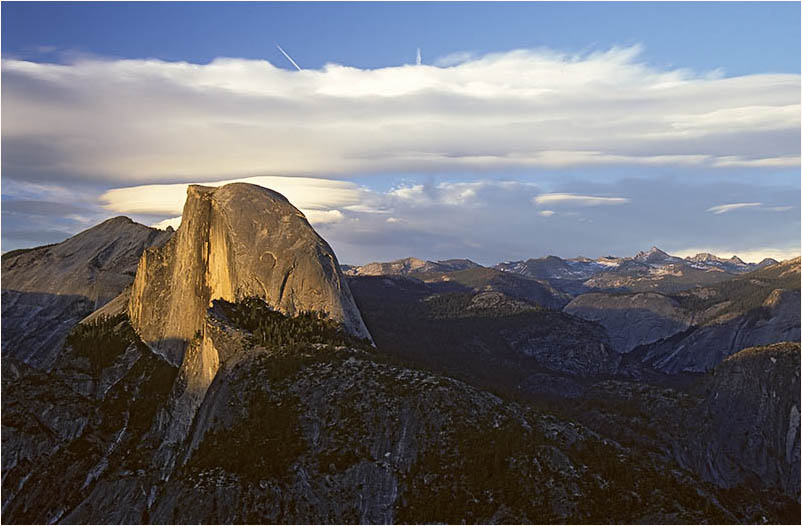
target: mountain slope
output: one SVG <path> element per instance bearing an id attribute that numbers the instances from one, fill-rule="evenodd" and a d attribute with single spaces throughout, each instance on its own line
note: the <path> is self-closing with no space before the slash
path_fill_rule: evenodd
<path id="1" fill-rule="evenodd" d="M 703 458 L 696 460 L 700 470 L 710 466 L 705 478 L 730 486 L 745 483 L 777 487 L 788 494 L 800 497 L 800 348 L 798 343 L 781 343 L 762 347 L 755 347 L 743 350 L 729 357 L 716 367 L 714 375 L 710 381 L 706 403 L 709 416 L 709 433 L 717 438 L 710 442 L 718 447 L 708 449 Z"/>
<path id="2" fill-rule="evenodd" d="M 529 393 L 533 396 L 571 394 L 582 389 L 580 379 L 613 374 L 621 357 L 611 349 L 603 327 L 496 291 L 454 290 L 441 282 L 425 283 L 407 278 L 383 276 L 379 277 L 351 277 L 349 281 L 356 300 L 379 348 L 424 367 L 458 376 L 474 384 L 514 393 L 518 395 Z"/>
<path id="3" fill-rule="evenodd" d="M 132 283 L 139 259 L 146 248 L 161 246 L 171 237 L 173 231 L 162 231 L 138 224 L 125 217 L 115 217 L 57 244 L 7 253 L 2 256 L 2 304 L 3 356 L 13 356 L 34 366 L 46 368 L 51 366 L 66 334 L 73 325 L 90 313 L 110 301 Z"/>
<path id="4" fill-rule="evenodd" d="M 732 280 L 707 287 L 697 288 L 674 297 L 691 316 L 692 324 L 690 330 L 640 348 L 626 359 L 670 374 L 682 371 L 698 372 L 710 370 L 728 356 L 745 348 L 785 341 L 798 342 L 800 338 L 800 259 L 796 258 L 750 272 Z"/>
<path id="5" fill-rule="evenodd" d="M 708 374 L 698 375 L 681 390 L 633 382 L 611 381 L 598 384 L 587 391 L 583 398 L 574 400 L 567 414 L 596 431 L 622 443 L 639 447 L 665 458 L 676 460 L 682 467 L 723 488 L 747 487 L 786 495 L 797 501 L 788 511 L 796 513 L 783 522 L 799 523 L 800 435 L 800 348 L 798 343 L 786 342 L 742 350 L 727 358 Z"/>
<path id="6" fill-rule="evenodd" d="M 312 317 L 286 318 L 258 300 L 237 304 L 216 301 L 208 315 L 221 330 L 209 336 L 222 352 L 220 368 L 186 436 L 166 463 L 163 454 L 172 395 L 168 386 L 182 383 L 177 369 L 148 349 L 128 326 L 124 315 L 81 327 L 52 375 L 79 395 L 68 403 L 83 416 L 82 423 L 54 438 L 57 447 L 27 451 L 27 456 L 3 472 L 3 522 L 128 523 L 468 522 L 473 523 L 518 522 L 750 522 L 761 512 L 776 520 L 770 500 L 745 488 L 741 502 L 726 498 L 726 493 L 667 462 L 603 437 L 579 425 L 472 388 L 459 381 L 407 367 L 336 330 L 336 323 Z M 37 404 L 62 405 L 50 390 L 10 390 L 22 380 L 43 385 L 23 370 L 3 388 L 13 399 L 3 403 L 34 410 Z M 4 449 L 10 441 L 36 437 L 28 422 L 3 412 Z M 55 425 L 47 414 L 41 417 L 47 426 Z M 101 353 L 93 351 L 101 340 L 105 344 Z"/>
<path id="7" fill-rule="evenodd" d="M 626 353 L 639 346 L 664 339 L 688 328 L 693 317 L 673 298 L 658 293 L 643 293 L 614 295 L 598 293 L 588 293 L 578 296 L 563 308 L 564 312 L 588 320 L 598 322 L 606 328 L 614 349 L 621 353 Z"/>

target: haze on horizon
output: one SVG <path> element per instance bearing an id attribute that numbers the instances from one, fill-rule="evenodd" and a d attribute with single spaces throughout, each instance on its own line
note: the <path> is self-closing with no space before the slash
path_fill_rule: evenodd
<path id="1" fill-rule="evenodd" d="M 360 264 L 412 256 L 427 259 L 469 258 L 483 264 L 542 256 L 627 256 L 655 245 L 680 257 L 703 251 L 750 260 L 796 257 L 800 250 L 800 4 L 569 4 L 465 5 L 97 4 L 93 6 L 3 3 L 2 251 L 56 242 L 120 213 L 149 225 L 177 225 L 188 183 L 217 184 L 243 179 L 284 193 L 332 245 L 342 263 Z M 300 70 L 275 47 L 278 43 Z"/>

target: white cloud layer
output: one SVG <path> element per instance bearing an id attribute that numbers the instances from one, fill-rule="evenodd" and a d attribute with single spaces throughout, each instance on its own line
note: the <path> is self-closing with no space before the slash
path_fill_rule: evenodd
<path id="1" fill-rule="evenodd" d="M 204 65 L 154 60 L 84 60 L 64 65 L 3 59 L 3 171 L 5 177 L 90 179 L 130 184 L 244 177 L 263 174 L 299 175 L 366 173 L 397 171 L 471 170 L 628 164 L 727 167 L 798 167 L 800 151 L 800 75 L 764 74 L 728 78 L 652 67 L 639 61 L 637 46 L 584 55 L 566 55 L 548 51 L 514 51 L 477 57 L 466 55 L 447 57 L 436 66 L 418 64 L 365 70 L 331 63 L 319 70 L 288 71 L 259 60 L 219 59 Z"/>
<path id="2" fill-rule="evenodd" d="M 732 203 L 719 205 L 708 208 L 706 211 L 711 212 L 716 215 L 727 213 L 736 210 L 748 208 L 748 209 L 775 212 L 784 212 L 793 209 L 789 206 L 763 206 L 763 203 L 759 202 L 747 202 L 743 203 Z"/>
<path id="3" fill-rule="evenodd" d="M 270 188 L 282 194 L 304 213 L 309 221 L 314 224 L 335 223 L 344 220 L 344 215 L 338 208 L 368 211 L 373 200 L 371 192 L 351 182 L 317 178 L 265 176 L 201 183 L 210 186 L 218 186 L 235 182 L 244 182 Z M 156 184 L 112 189 L 99 196 L 105 209 L 118 213 L 127 214 L 167 215 L 174 216 L 182 213 L 187 191 L 188 184 Z M 177 227 L 180 222 L 180 216 L 170 218 L 152 225 L 159 228 Z"/>
<path id="4" fill-rule="evenodd" d="M 152 227 L 160 229 L 165 230 L 169 227 L 174 228 L 172 229 L 177 230 L 181 222 L 182 216 L 179 216 L 170 218 L 148 225 Z"/>
<path id="5" fill-rule="evenodd" d="M 440 207 L 453 208 L 461 206 L 483 206 L 485 197 L 481 199 L 479 193 L 517 191 L 535 192 L 535 184 L 506 181 L 443 182 L 435 185 L 418 184 L 396 187 L 385 193 L 377 192 L 348 181 L 305 177 L 263 176 L 201 183 L 208 186 L 219 186 L 235 182 L 243 182 L 266 187 L 279 192 L 304 213 L 310 223 L 318 225 L 344 222 L 346 218 L 345 212 L 355 214 L 388 214 L 396 208 L 408 209 Z M 157 184 L 117 188 L 106 191 L 99 198 L 103 208 L 112 212 L 124 214 L 167 215 L 171 217 L 150 225 L 159 228 L 178 227 L 181 217 L 174 214 L 182 214 L 188 186 L 193 183 Z M 390 216 L 385 221 L 389 223 L 398 223 L 405 220 Z"/>
<path id="6" fill-rule="evenodd" d="M 760 207 L 763 204 L 759 202 L 748 202 L 746 203 L 736 203 L 724 204 L 711 207 L 707 209 L 708 212 L 712 212 L 714 214 L 721 214 L 744 208 Z"/>
<path id="7" fill-rule="evenodd" d="M 536 196 L 532 200 L 533 204 L 540 205 L 547 205 L 551 206 L 560 205 L 589 206 L 616 205 L 627 204 L 631 199 L 620 197 L 608 197 L 581 195 L 566 193 L 548 193 Z"/>

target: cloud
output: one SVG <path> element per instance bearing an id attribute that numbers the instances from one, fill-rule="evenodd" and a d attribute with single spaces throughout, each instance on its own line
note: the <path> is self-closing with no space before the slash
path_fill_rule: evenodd
<path id="1" fill-rule="evenodd" d="M 449 67 L 458 65 L 469 61 L 476 58 L 476 54 L 469 52 L 458 52 L 450 54 L 437 58 L 434 63 L 437 67 Z"/>
<path id="2" fill-rule="evenodd" d="M 745 203 L 733 203 L 714 206 L 707 209 L 706 211 L 711 212 L 716 215 L 730 212 L 735 210 L 747 208 L 754 210 L 773 212 L 783 212 L 791 210 L 794 207 L 788 206 L 763 206 L 763 203 L 759 202 L 747 202 Z"/>
<path id="3" fill-rule="evenodd" d="M 580 195 L 568 193 L 547 193 L 536 196 L 532 199 L 533 204 L 540 205 L 548 204 L 549 205 L 560 205 L 564 204 L 568 205 L 583 206 L 618 205 L 629 203 L 631 199 L 620 197 L 607 197 Z"/>
<path id="4" fill-rule="evenodd" d="M 266 176 L 208 182 L 201 183 L 210 186 L 218 186 L 235 182 L 244 182 L 270 188 L 284 195 L 297 207 L 303 211 L 322 211 L 351 206 L 365 206 L 370 203 L 370 192 L 353 183 L 345 181 L 318 178 Z M 136 186 L 111 189 L 101 195 L 100 199 L 106 209 L 120 213 L 163 215 L 181 214 L 185 202 L 188 183 L 181 184 L 163 184 Z"/>
<path id="5" fill-rule="evenodd" d="M 174 230 L 177 230 L 181 224 L 182 216 L 178 216 L 176 217 L 169 218 L 149 225 L 153 228 L 164 230 L 171 226 Z"/>
<path id="6" fill-rule="evenodd" d="M 311 224 L 325 224 L 342 222 L 345 218 L 344 214 L 338 210 L 308 210 L 304 213 L 307 219 Z"/>
<path id="7" fill-rule="evenodd" d="M 711 207 L 705 211 L 712 212 L 717 215 L 744 208 L 758 207 L 763 204 L 759 202 L 748 202 L 746 203 L 736 203 L 724 204 Z"/>
<path id="8" fill-rule="evenodd" d="M 209 186 L 220 186 L 234 182 L 244 182 L 270 188 L 282 194 L 303 212 L 309 222 L 314 225 L 337 223 L 345 221 L 345 215 L 336 207 L 349 208 L 364 211 L 371 211 L 370 204 L 375 201 L 371 192 L 350 182 L 316 178 L 269 176 L 202 183 Z M 180 224 L 182 211 L 186 197 L 188 184 L 159 184 L 111 189 L 102 194 L 99 199 L 105 209 L 116 213 L 152 215 L 170 215 L 173 216 L 152 224 L 156 228 L 165 229 L 170 225 L 176 230 Z"/>
<path id="9" fill-rule="evenodd" d="M 421 201 L 431 201 L 425 190 L 425 186 L 421 184 L 416 184 L 418 185 L 396 187 L 389 191 L 389 195 L 403 200 L 420 202 Z"/>
<path id="10" fill-rule="evenodd" d="M 568 179 L 559 175 L 535 184 L 525 181 L 496 181 L 483 179 L 431 182 L 425 177 L 407 178 L 407 182 L 384 193 L 374 191 L 372 198 L 387 214 L 347 214 L 342 223 L 316 226 L 337 252 L 340 261 L 356 263 L 413 256 L 426 259 L 466 257 L 484 264 L 493 264 L 506 259 L 516 260 L 553 254 L 563 257 L 617 255 L 632 255 L 655 244 L 672 253 L 690 246 L 727 249 L 727 255 L 759 253 L 764 246 L 776 250 L 798 246 L 799 224 L 778 213 L 750 214 L 731 214 L 726 222 L 708 220 L 711 199 L 722 199 L 730 203 L 757 201 L 798 210 L 798 175 L 787 176 L 787 186 L 762 186 L 712 177 L 706 183 L 671 177 L 635 177 L 604 181 L 587 178 Z M 617 200 L 610 205 L 585 206 L 595 198 L 627 199 L 626 205 Z M 549 202 L 532 206 L 534 197 L 555 195 Z M 580 199 L 558 199 L 564 195 L 576 196 Z M 541 185 L 554 189 L 544 195 Z"/>
<path id="11" fill-rule="evenodd" d="M 778 157 L 762 159 L 747 159 L 736 156 L 728 157 L 720 157 L 714 161 L 713 165 L 717 167 L 731 167 L 738 168 L 742 167 L 755 168 L 778 168 L 795 167 L 799 165 L 800 160 L 798 156 L 794 156 Z"/>
<path id="12" fill-rule="evenodd" d="M 459 182 L 451 181 L 434 184 L 414 184 L 400 185 L 393 188 L 386 194 L 385 206 L 390 206 L 395 202 L 402 202 L 409 206 L 431 206 L 435 205 L 456 206 L 485 206 L 483 195 L 503 193 L 509 190 L 530 193 L 537 188 L 536 184 L 525 182 L 484 180 Z"/>
<path id="13" fill-rule="evenodd" d="M 407 65 L 364 70 L 331 63 L 318 70 L 290 71 L 259 60 L 220 58 L 206 64 L 152 60 L 103 60 L 84 57 L 67 64 L 38 63 L 15 59 L 3 59 L 3 179 L 116 181 L 117 185 L 230 179 L 263 175 L 326 175 L 498 170 L 611 165 L 681 165 L 711 168 L 799 166 L 800 150 L 800 76 L 796 74 L 761 74 L 731 77 L 650 66 L 640 60 L 638 46 L 574 56 L 549 50 L 519 50 L 480 56 L 464 55 L 440 60 L 439 65 Z"/>

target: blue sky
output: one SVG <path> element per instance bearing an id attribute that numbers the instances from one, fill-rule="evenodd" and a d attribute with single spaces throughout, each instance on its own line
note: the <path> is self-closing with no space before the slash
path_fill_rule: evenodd
<path id="1" fill-rule="evenodd" d="M 520 48 L 548 47 L 571 52 L 643 43 L 647 60 L 655 64 L 706 70 L 721 68 L 731 75 L 751 73 L 800 71 L 800 8 L 797 2 L 617 3 L 597 2 L 479 3 L 342 3 L 200 2 L 129 3 L 15 2 L 3 4 L 2 44 L 4 54 L 21 56 L 36 60 L 54 60 L 54 53 L 41 53 L 41 47 L 53 47 L 56 52 L 72 51 L 127 58 L 155 58 L 205 63 L 220 56 L 270 60 L 280 67 L 291 67 L 275 49 L 274 42 L 280 43 L 302 67 L 319 68 L 329 61 L 368 69 L 413 62 L 417 47 L 422 48 L 424 61 L 457 52 L 472 51 L 481 54 Z"/>
<path id="2" fill-rule="evenodd" d="M 269 183 L 295 201 L 345 262 L 358 263 L 409 256 L 428 258 L 470 257 L 487 264 L 523 257 L 628 254 L 655 244 L 682 255 L 698 250 L 781 257 L 799 252 L 800 224 L 799 127 L 800 3 L 289 3 L 6 3 L 2 4 L 3 95 L 2 251 L 61 240 L 110 215 L 126 214 L 149 225 L 177 219 L 185 184 L 270 176 Z M 275 47 L 278 42 L 305 71 L 297 72 Z M 416 67 L 416 49 L 421 48 L 422 64 Z"/>

